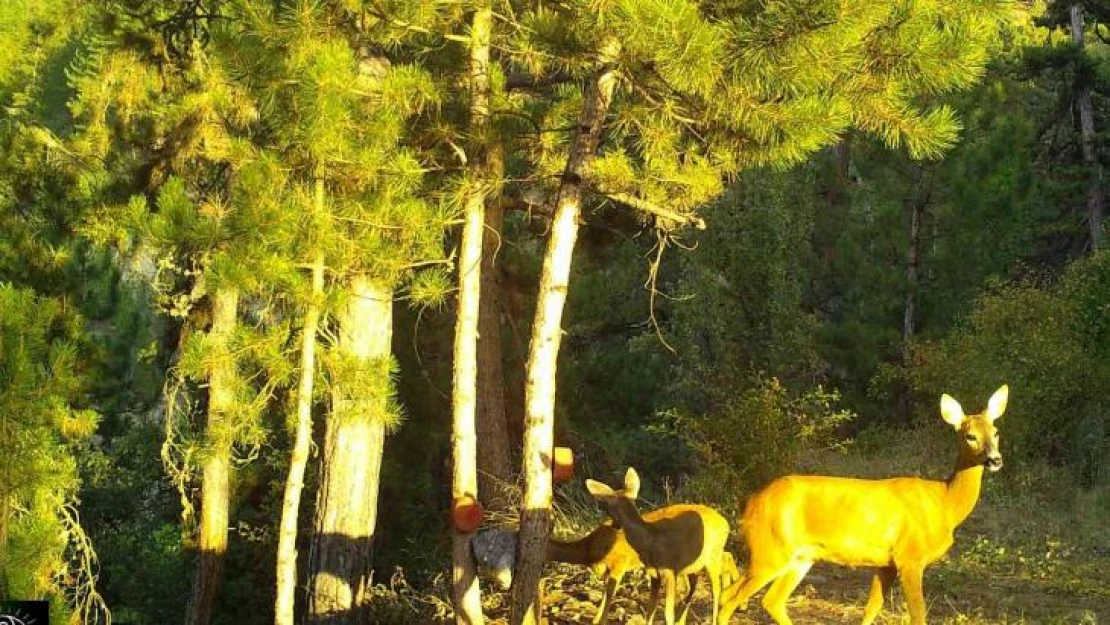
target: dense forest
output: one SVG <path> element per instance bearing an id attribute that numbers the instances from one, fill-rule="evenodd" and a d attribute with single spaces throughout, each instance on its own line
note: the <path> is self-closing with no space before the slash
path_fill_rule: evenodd
<path id="1" fill-rule="evenodd" d="M 662 505 L 696 504 L 700 550 L 718 537 L 739 568 L 698 583 L 689 621 L 712 622 L 721 582 L 725 623 L 769 623 L 760 602 L 727 617 L 758 550 L 745 501 L 784 474 L 943 479 L 1001 414 L 985 475 L 950 551 L 923 574 L 931 623 L 1092 623 L 1110 618 L 1110 257 L 1104 237 L 1110 107 L 1110 3 L 1100 0 L 560 0 L 3 0 L 0 12 L 0 615 L 21 600 L 48 601 L 51 622 L 144 624 L 598 622 L 647 622 L 654 575 L 672 586 L 678 569 L 654 565 L 621 506 L 631 497 L 650 521 Z M 820 564 L 762 600 L 780 625 L 779 599 L 802 624 L 875 620 L 870 572 Z M 572 539 L 621 528 L 638 557 L 627 578 L 574 551 Z M 906 567 L 878 623 L 922 623 Z M 511 582 L 486 566 L 493 539 L 509 539 Z M 880 606 L 893 578 L 873 578 Z"/>

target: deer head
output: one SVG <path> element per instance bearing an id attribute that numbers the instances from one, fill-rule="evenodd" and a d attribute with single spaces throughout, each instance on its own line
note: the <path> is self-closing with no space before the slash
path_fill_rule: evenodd
<path id="1" fill-rule="evenodd" d="M 627 514 L 635 512 L 634 504 L 639 492 L 640 482 L 637 472 L 630 466 L 625 474 L 624 489 L 616 490 L 605 484 L 591 479 L 586 479 L 586 486 L 588 491 L 597 501 L 603 505 L 617 528 L 621 527 L 622 520 L 626 519 Z"/>
<path id="2" fill-rule="evenodd" d="M 944 420 L 955 428 L 959 435 L 959 459 L 968 466 L 981 465 L 993 473 L 1003 467 L 1003 461 L 999 446 L 999 435 L 994 423 L 1005 411 L 1008 399 L 1008 385 L 1003 385 L 990 398 L 986 411 L 982 414 L 967 416 L 958 401 L 946 394 L 941 398 L 941 413 Z"/>

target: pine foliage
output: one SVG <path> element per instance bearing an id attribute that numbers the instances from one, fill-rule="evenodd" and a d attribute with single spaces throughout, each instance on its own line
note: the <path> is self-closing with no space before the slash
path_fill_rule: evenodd
<path id="1" fill-rule="evenodd" d="M 604 197 L 658 214 L 664 227 L 682 219 L 722 190 L 722 176 L 761 166 L 784 168 L 833 143 L 850 128 L 860 129 L 893 148 L 904 147 L 913 158 L 935 158 L 955 142 L 960 126 L 952 110 L 936 98 L 971 85 L 981 74 L 1002 26 L 1014 16 L 1008 3 L 778 1 L 707 4 L 675 0 L 540 5 L 520 17 L 520 26 L 510 37 L 511 61 L 523 71 L 541 76 L 564 71 L 576 77 L 595 65 L 605 41 L 619 41 L 620 90 L 610 121 L 611 130 L 589 175 L 590 187 Z M 549 130 L 526 152 L 539 178 L 550 179 L 562 170 L 568 134 L 579 106 L 580 90 L 569 83 L 532 100 L 541 127 Z"/>
<path id="2" fill-rule="evenodd" d="M 69 570 L 66 551 L 70 541 L 79 536 L 67 522 L 70 517 L 67 507 L 74 505 L 79 482 L 76 451 L 96 431 L 98 415 L 82 405 L 87 391 L 86 372 L 82 366 L 83 330 L 80 319 L 65 310 L 60 301 L 39 297 L 29 290 L 0 283 L 0 437 L 4 442 L 4 452 L 0 458 L 0 584 L 5 596 L 53 599 L 57 607 L 67 604 L 63 580 Z"/>

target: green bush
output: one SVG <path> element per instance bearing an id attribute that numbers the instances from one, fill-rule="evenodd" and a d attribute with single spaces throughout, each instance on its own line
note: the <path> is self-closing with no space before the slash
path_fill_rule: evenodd
<path id="1" fill-rule="evenodd" d="M 667 415 L 670 425 L 683 441 L 693 449 L 702 467 L 689 484 L 692 490 L 706 499 L 721 502 L 735 502 L 740 494 L 750 492 L 772 479 L 793 469 L 801 452 L 817 448 L 841 448 L 847 443 L 839 434 L 842 426 L 852 419 L 854 414 L 838 407 L 839 395 L 818 387 L 800 394 L 792 393 L 775 378 L 759 378 L 749 389 L 725 401 L 718 410 L 710 414 L 690 416 L 674 411 Z"/>
<path id="2" fill-rule="evenodd" d="M 912 390 L 923 399 L 921 412 L 933 416 L 936 397 L 947 392 L 961 401 L 969 412 L 982 410 L 990 393 L 1003 382 L 1011 385 L 1010 405 L 1002 426 L 1003 442 L 1012 457 L 1044 459 L 1055 465 L 1068 465 L 1086 486 L 1105 479 L 1102 460 L 1110 450 L 1106 425 L 1110 402 L 1104 390 L 1110 386 L 1110 319 L 1106 315 L 1110 294 L 1110 262 L 1106 254 L 1072 265 L 1058 283 L 1047 287 L 1023 284 L 998 285 L 980 297 L 963 325 L 944 339 L 914 344 L 906 373 Z"/>

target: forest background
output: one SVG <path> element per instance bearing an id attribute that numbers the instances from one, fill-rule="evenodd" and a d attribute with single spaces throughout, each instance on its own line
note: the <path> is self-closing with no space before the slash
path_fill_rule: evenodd
<path id="1" fill-rule="evenodd" d="M 644 477 L 647 502 L 703 501 L 734 517 L 746 494 L 787 471 L 944 477 L 952 452 L 936 404 L 948 392 L 974 411 L 1001 382 L 1013 390 L 1002 428 L 1006 470 L 988 481 L 982 504 L 958 536 L 955 553 L 925 579 L 945 622 L 1093 622 L 1110 617 L 1107 455 L 1110 451 L 1110 263 L 1102 238 L 1110 62 L 1104 2 L 641 1 L 481 2 L 178 0 L 6 0 L 0 13 L 0 441 L 0 598 L 48 598 L 57 621 L 163 623 L 360 622 L 475 621 L 475 586 L 458 566 L 469 537 L 451 530 L 447 510 L 476 489 L 487 524 L 578 535 L 602 519 L 578 477 L 613 478 L 634 465 Z M 521 623 L 535 587 L 526 578 L 508 595 L 483 583 L 482 610 Z M 551 607 L 572 621 L 593 582 L 559 568 Z M 541 461 L 553 442 L 574 449 L 577 479 L 552 491 Z M 833 593 L 815 581 L 814 623 L 839 619 L 867 588 Z"/>

